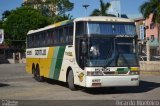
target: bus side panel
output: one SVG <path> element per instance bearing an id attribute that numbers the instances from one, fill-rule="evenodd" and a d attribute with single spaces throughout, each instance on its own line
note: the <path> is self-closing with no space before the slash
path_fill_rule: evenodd
<path id="1" fill-rule="evenodd" d="M 73 49 L 73 47 L 70 47 L 66 46 L 66 47 L 63 58 L 61 69 L 59 77 L 60 82 L 61 81 L 66 82 L 66 78 L 67 70 L 70 66 L 71 67 L 73 71 L 74 63 Z"/>
<path id="2" fill-rule="evenodd" d="M 54 48 L 52 47 L 50 47 L 49 50 L 47 57 L 47 58 L 40 59 L 40 75 L 43 76 L 47 78 L 49 78 L 50 69 L 53 56 L 54 50 Z"/>
<path id="3" fill-rule="evenodd" d="M 49 78 L 58 80 L 59 78 L 60 73 L 63 59 L 65 48 L 65 46 L 58 46 L 60 47 L 56 47 L 54 48 L 53 57 L 51 63 L 50 71 L 49 76 Z"/>
<path id="4" fill-rule="evenodd" d="M 66 82 L 67 78 L 66 79 L 67 75 L 66 77 L 67 73 L 67 71 L 69 67 L 72 69 L 74 76 L 74 84 L 82 86 L 85 86 L 85 79 L 84 70 L 83 70 L 80 68 L 79 67 L 75 60 L 74 53 L 74 47 L 72 47 L 66 46 L 66 47 L 62 63 L 61 72 L 60 70 L 59 80 L 65 82 Z"/>
<path id="5" fill-rule="evenodd" d="M 59 50 L 57 58 L 55 70 L 54 75 L 54 79 L 58 80 L 59 78 L 59 77 L 61 70 L 62 63 L 64 55 L 65 47 L 63 46 L 59 48 Z"/>
<path id="6" fill-rule="evenodd" d="M 26 72 L 31 73 L 32 73 L 32 66 L 31 59 L 30 58 L 26 58 Z"/>
<path id="7" fill-rule="evenodd" d="M 32 73 L 32 66 L 34 63 L 36 68 L 36 64 L 39 64 L 39 58 L 26 58 L 26 70 L 28 73 Z"/>

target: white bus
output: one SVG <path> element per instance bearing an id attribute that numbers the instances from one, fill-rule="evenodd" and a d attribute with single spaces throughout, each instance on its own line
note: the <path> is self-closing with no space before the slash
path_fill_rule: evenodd
<path id="1" fill-rule="evenodd" d="M 2 29 L 0 29 L 0 44 L 2 44 L 4 40 L 4 30 Z"/>
<path id="2" fill-rule="evenodd" d="M 37 81 L 42 81 L 46 78 L 54 79 L 60 81 L 67 82 L 70 89 L 75 91 L 75 85 L 77 85 L 89 88 L 96 87 L 107 87 L 130 86 L 139 86 L 139 63 L 137 55 L 137 39 L 135 27 L 135 23 L 131 20 L 127 19 L 114 17 L 99 16 L 97 17 L 90 17 L 78 18 L 73 20 L 69 20 L 61 22 L 36 30 L 32 30 L 28 32 L 27 40 L 26 59 L 26 68 L 27 72 L 32 73 Z"/>

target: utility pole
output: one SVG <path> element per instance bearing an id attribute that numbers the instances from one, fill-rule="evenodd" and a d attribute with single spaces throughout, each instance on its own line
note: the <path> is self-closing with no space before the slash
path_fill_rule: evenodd
<path id="1" fill-rule="evenodd" d="M 150 60 L 150 48 L 149 41 L 147 41 L 146 44 L 147 57 L 147 59 L 148 63 Z"/>
<path id="2" fill-rule="evenodd" d="M 91 5 L 85 4 L 83 6 L 85 9 L 85 16 L 87 16 L 87 8 Z"/>

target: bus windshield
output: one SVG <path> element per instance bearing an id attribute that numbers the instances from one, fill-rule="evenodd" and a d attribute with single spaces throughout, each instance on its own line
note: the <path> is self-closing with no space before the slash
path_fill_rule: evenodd
<path id="1" fill-rule="evenodd" d="M 91 38 L 89 41 L 88 57 L 86 62 L 86 66 L 89 67 L 91 66 L 96 67 L 103 67 L 101 66 L 110 67 L 123 67 L 138 66 L 138 62 L 137 57 L 135 52 L 134 54 L 133 47 L 133 39 L 125 39 L 117 38 L 116 40 L 112 38 Z"/>
<path id="2" fill-rule="evenodd" d="M 126 22 L 100 22 L 77 22 L 76 27 L 76 36 L 75 34 L 76 42 L 76 57 L 79 64 L 83 67 L 128 67 L 139 66 L 138 59 L 138 58 L 135 51 L 136 51 L 135 46 L 135 41 L 134 37 L 136 33 L 135 26 L 133 22 L 128 23 Z M 83 41 L 85 41 L 87 45 L 85 48 L 87 47 L 87 53 L 85 54 L 81 52 L 81 49 L 83 49 L 82 42 Z"/>

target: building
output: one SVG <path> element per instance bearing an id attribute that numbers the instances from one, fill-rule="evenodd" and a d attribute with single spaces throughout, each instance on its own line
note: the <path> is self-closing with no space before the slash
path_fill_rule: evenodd
<path id="1" fill-rule="evenodd" d="M 160 34 L 158 30 L 159 30 L 157 25 L 156 24 L 152 22 L 153 15 L 152 13 L 149 17 L 149 18 L 146 19 L 145 23 L 146 27 L 145 25 L 146 29 L 146 37 L 148 41 L 150 48 L 151 49 L 150 54 L 155 56 L 160 55 Z"/>
<path id="2" fill-rule="evenodd" d="M 158 27 L 155 23 L 152 22 L 153 15 L 152 13 L 149 17 L 149 18 L 146 19 L 142 18 L 137 18 L 135 19 L 136 29 L 139 41 L 139 53 L 140 55 L 148 57 L 150 61 L 160 60 L 160 33 Z"/>
<path id="3" fill-rule="evenodd" d="M 23 0 L 23 2 L 27 2 L 27 0 Z"/>
<path id="4" fill-rule="evenodd" d="M 121 7 L 120 0 L 112 0 L 110 3 L 111 5 L 108 10 L 109 15 L 110 14 L 113 14 L 118 17 L 121 17 Z"/>
<path id="5" fill-rule="evenodd" d="M 38 9 L 42 8 L 42 4 L 43 6 L 43 7 L 48 9 L 50 12 L 50 16 L 53 16 L 59 14 L 59 12 L 57 6 L 51 4 L 47 5 L 45 4 L 46 2 L 46 0 L 41 0 L 37 1 L 31 0 L 23 0 L 23 4 L 26 5 L 34 4 L 32 5 L 34 9 Z"/>
<path id="6" fill-rule="evenodd" d="M 138 37 L 139 40 L 144 41 L 146 37 L 145 28 L 145 19 L 141 17 L 139 18 L 134 19 L 135 21 L 136 26 L 136 30 Z"/>
<path id="7" fill-rule="evenodd" d="M 149 41 L 150 45 L 153 46 L 159 46 L 160 38 L 159 40 L 158 30 L 158 26 L 154 23 L 152 21 L 153 14 L 151 14 L 147 20 L 146 18 L 146 24 L 145 22 L 146 28 L 146 36 Z"/>
<path id="8" fill-rule="evenodd" d="M 139 44 L 138 49 L 139 47 L 138 51 L 139 49 L 139 55 L 144 56 L 146 56 L 147 55 L 146 50 L 146 37 L 145 24 L 145 19 L 142 17 L 134 19 L 135 20 L 136 30 L 138 37 L 138 46 Z"/>

